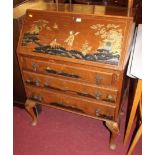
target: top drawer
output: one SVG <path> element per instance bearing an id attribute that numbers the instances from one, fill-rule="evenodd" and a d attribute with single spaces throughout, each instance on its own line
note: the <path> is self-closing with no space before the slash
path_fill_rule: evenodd
<path id="1" fill-rule="evenodd" d="M 55 62 L 32 59 L 32 58 L 21 57 L 20 60 L 21 60 L 22 68 L 26 70 L 27 70 L 44 74 L 55 76 L 61 76 L 74 80 L 98 85 L 102 86 L 101 85 L 110 87 L 113 86 L 114 82 L 114 78 L 116 78 L 116 74 L 104 72 L 93 70 L 89 68 L 88 70 L 86 66 L 85 68 L 74 66 L 73 64 L 72 66 L 70 65 L 58 63 Z"/>

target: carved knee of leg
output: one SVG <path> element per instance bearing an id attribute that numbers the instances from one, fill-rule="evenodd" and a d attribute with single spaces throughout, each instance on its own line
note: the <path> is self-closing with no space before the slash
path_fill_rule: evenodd
<path id="1" fill-rule="evenodd" d="M 106 125 L 111 132 L 110 145 L 110 149 L 115 150 L 116 148 L 116 144 L 114 142 L 115 137 L 116 137 L 119 132 L 119 126 L 117 122 L 107 121 L 106 120 Z"/>

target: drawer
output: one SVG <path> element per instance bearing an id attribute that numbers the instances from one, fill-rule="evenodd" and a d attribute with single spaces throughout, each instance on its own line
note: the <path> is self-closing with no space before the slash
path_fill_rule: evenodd
<path id="1" fill-rule="evenodd" d="M 77 95 L 93 99 L 97 100 L 106 101 L 110 103 L 116 103 L 117 95 L 118 90 L 111 90 L 101 87 L 94 85 L 87 84 L 82 82 L 79 82 L 62 78 L 55 77 L 53 76 L 49 76 L 41 74 L 32 73 L 32 72 L 23 71 L 24 79 L 25 83 L 30 85 L 43 87 L 52 90 L 58 90 L 65 93 Z"/>
<path id="2" fill-rule="evenodd" d="M 115 107 L 114 105 L 110 105 L 105 102 L 104 103 L 100 102 L 96 102 L 92 100 L 85 99 L 81 97 L 77 97 L 73 95 L 67 95 L 58 91 L 52 90 L 54 91 L 50 91 L 43 89 L 30 86 L 26 86 L 27 97 L 30 99 L 35 100 L 42 103 L 43 104 L 55 107 L 61 109 L 76 113 L 94 117 L 100 119 L 108 119 L 112 120 L 114 119 Z"/>
<path id="3" fill-rule="evenodd" d="M 23 69 L 31 71 L 38 73 L 41 73 L 49 75 L 63 77 L 74 80 L 83 82 L 95 84 L 101 86 L 106 86 L 111 87 L 113 83 L 114 79 L 118 78 L 117 76 L 116 78 L 116 73 L 113 77 L 113 73 L 103 72 L 94 70 L 89 67 L 88 70 L 86 65 L 85 68 L 79 67 L 74 66 L 74 64 L 70 65 L 63 64 L 55 62 L 38 60 L 24 57 L 21 57 L 22 67 Z M 116 83 L 115 84 L 116 86 Z"/>

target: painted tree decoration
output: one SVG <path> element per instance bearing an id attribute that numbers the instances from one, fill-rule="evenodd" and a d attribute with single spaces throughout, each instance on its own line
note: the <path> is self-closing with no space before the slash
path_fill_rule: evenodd
<path id="1" fill-rule="evenodd" d="M 84 55 L 89 54 L 90 50 L 91 52 L 92 47 L 90 46 L 89 45 L 88 41 L 86 40 L 84 44 L 82 46 L 81 50 L 83 54 Z"/>
<path id="2" fill-rule="evenodd" d="M 101 39 L 100 44 L 98 48 L 99 49 L 104 49 L 110 52 L 114 55 L 120 55 L 120 54 L 122 43 L 123 36 L 122 35 L 122 31 L 119 27 L 119 25 L 109 24 L 105 26 L 104 24 L 95 24 L 97 25 L 93 25 L 92 24 L 91 29 L 96 30 L 95 35 L 100 37 Z"/>
<path id="3" fill-rule="evenodd" d="M 38 33 L 44 28 L 47 30 L 51 31 L 51 28 L 48 26 L 47 25 L 49 22 L 45 20 L 37 20 L 39 21 L 34 21 L 31 28 L 30 33 L 36 34 L 40 34 Z"/>
<path id="4" fill-rule="evenodd" d="M 39 21 L 34 21 L 31 27 L 30 31 L 29 31 L 25 33 L 24 34 L 22 42 L 22 46 L 27 46 L 28 43 L 34 43 L 40 46 L 42 45 L 37 41 L 41 40 L 38 38 L 38 36 L 40 32 L 44 28 L 49 31 L 51 31 L 51 28 L 48 26 L 47 25 L 49 22 L 45 20 L 37 20 Z"/>

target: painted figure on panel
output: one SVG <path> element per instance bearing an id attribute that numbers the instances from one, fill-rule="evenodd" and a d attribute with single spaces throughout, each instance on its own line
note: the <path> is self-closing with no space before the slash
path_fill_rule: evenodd
<path id="1" fill-rule="evenodd" d="M 63 42 L 68 43 L 66 44 L 70 47 L 72 47 L 75 37 L 76 36 L 81 32 L 79 32 L 73 33 L 75 32 L 71 31 L 69 33 L 69 37 Z"/>
<path id="2" fill-rule="evenodd" d="M 50 44 L 51 47 L 59 47 L 60 45 L 57 41 L 57 39 L 54 39 Z"/>

